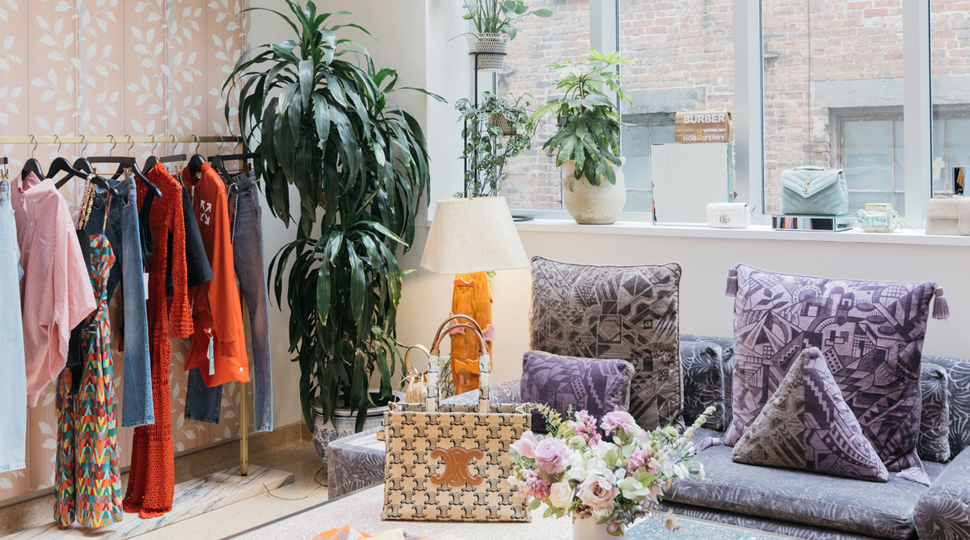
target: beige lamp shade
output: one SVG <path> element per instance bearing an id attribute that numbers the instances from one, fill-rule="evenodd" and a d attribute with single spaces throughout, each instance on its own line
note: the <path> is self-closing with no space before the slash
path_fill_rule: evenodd
<path id="1" fill-rule="evenodd" d="M 529 262 L 505 199 L 501 197 L 486 197 L 482 198 L 441 200 L 437 204 L 429 235 L 421 263 L 422 267 L 436 273 L 457 274 L 528 267 Z"/>

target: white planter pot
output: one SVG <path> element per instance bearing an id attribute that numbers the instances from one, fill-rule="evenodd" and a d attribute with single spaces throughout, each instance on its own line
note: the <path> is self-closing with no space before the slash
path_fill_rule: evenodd
<path id="1" fill-rule="evenodd" d="M 575 518 L 573 524 L 573 540 L 615 540 L 623 537 L 623 535 L 617 536 L 610 535 L 607 528 L 607 524 L 599 524 L 597 519 L 592 517 L 587 517 L 583 518 Z"/>
<path id="2" fill-rule="evenodd" d="M 311 405 L 314 421 L 314 444 L 318 454 L 325 464 L 327 460 L 326 454 L 327 448 L 330 442 L 356 433 L 356 421 L 357 411 L 353 411 L 347 408 L 338 408 L 329 422 L 324 423 L 319 401 Z M 388 410 L 388 406 L 369 408 L 362 430 L 366 431 L 381 426 L 383 421 L 383 414 Z M 403 401 L 403 394 L 399 392 L 395 392 L 397 401 Z"/>
<path id="3" fill-rule="evenodd" d="M 563 199 L 565 208 L 578 224 L 612 224 L 618 219 L 624 207 L 626 200 L 625 182 L 621 167 L 614 166 L 616 184 L 611 184 L 608 179 L 603 178 L 599 186 L 593 186 L 582 175 L 579 179 L 575 179 L 575 161 L 569 160 L 563 166 Z M 620 160 L 625 163 L 625 157 Z"/>
<path id="4" fill-rule="evenodd" d="M 469 44 L 469 53 L 476 58 L 477 66 L 477 71 L 500 71 L 505 68 L 506 50 L 509 39 L 507 34 L 501 33 L 499 34 L 465 34 Z"/>

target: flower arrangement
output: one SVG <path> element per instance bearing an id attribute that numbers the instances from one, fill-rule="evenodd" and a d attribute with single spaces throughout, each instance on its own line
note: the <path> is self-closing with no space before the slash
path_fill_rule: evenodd
<path id="1" fill-rule="evenodd" d="M 518 497 L 531 499 L 529 508 L 535 510 L 544 502 L 548 507 L 543 515 L 561 517 L 572 514 L 575 519 L 594 517 L 612 536 L 622 536 L 624 528 L 639 518 L 658 511 L 654 507 L 661 491 L 676 478 L 704 479 L 703 465 L 692 460 L 696 452 L 690 440 L 695 430 L 703 424 L 715 408 L 709 407 L 681 436 L 675 428 L 668 426 L 651 431 L 643 430 L 629 413 L 621 411 L 606 413 L 599 422 L 585 411 L 576 412 L 573 420 L 563 421 L 561 416 L 544 405 L 528 404 L 546 418 L 550 434 L 544 438 L 528 432 L 510 447 L 509 455 L 513 466 L 513 473 L 508 480 Z M 672 530 L 678 528 L 668 513 L 665 526 Z"/>

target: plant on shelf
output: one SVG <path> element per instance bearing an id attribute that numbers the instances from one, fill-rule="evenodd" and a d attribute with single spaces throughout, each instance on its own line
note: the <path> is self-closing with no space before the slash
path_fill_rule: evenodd
<path id="1" fill-rule="evenodd" d="M 640 517 L 661 513 L 657 507 L 661 491 L 678 478 L 704 479 L 703 465 L 694 461 L 695 447 L 690 441 L 694 433 L 715 410 L 710 406 L 681 436 L 672 425 L 649 431 L 642 429 L 627 411 L 608 412 L 599 420 L 583 411 L 567 415 L 566 421 L 556 412 L 543 404 L 526 404 L 546 418 L 549 432 L 545 437 L 535 435 L 530 431 L 510 446 L 509 455 L 513 470 L 509 483 L 516 496 L 530 500 L 529 508 L 535 510 L 544 502 L 547 506 L 543 517 L 574 518 L 574 539 L 600 538 L 608 535 L 622 537 L 626 528 Z M 665 516 L 665 527 L 674 531 L 677 526 L 669 514 Z"/>
<path id="2" fill-rule="evenodd" d="M 254 168 L 272 213 L 288 226 L 291 221 L 298 223 L 296 239 L 279 250 L 270 265 L 269 284 L 282 310 L 283 289 L 290 312 L 289 347 L 301 369 L 300 397 L 305 420 L 313 428 L 312 404 L 317 401 L 325 424 L 341 405 L 356 413 L 356 430 L 361 430 L 368 407 L 391 396 L 391 381 L 399 356 L 395 334 L 395 319 L 403 285 L 396 249 L 408 249 L 413 239 L 419 201 L 429 179 L 427 144 L 417 121 L 388 98 L 398 79 L 393 69 L 376 69 L 365 48 L 337 33 L 352 28 L 371 35 L 357 24 L 331 25 L 331 13 L 318 13 L 313 1 L 302 4 L 285 0 L 292 17 L 271 9 L 257 8 L 280 15 L 293 31 L 293 39 L 260 46 L 242 56 L 223 88 L 240 87 L 238 119 L 247 150 L 260 153 Z M 367 390 L 373 373 L 379 374 L 381 388 L 375 398 Z M 290 184 L 299 194 L 299 210 L 290 208 Z"/>
<path id="3" fill-rule="evenodd" d="M 530 120 L 526 109 L 532 105 L 531 95 L 525 94 L 512 101 L 485 91 L 481 105 L 477 106 L 468 99 L 462 99 L 456 102 L 456 108 L 461 114 L 460 120 L 464 122 L 463 136 L 465 141 L 462 157 L 466 162 L 465 185 L 468 197 L 494 196 L 499 194 L 502 183 L 508 175 L 504 170 L 509 160 L 531 147 L 531 139 L 535 131 L 535 123 Z M 466 193 L 457 193 L 455 197 L 464 197 Z"/>
<path id="4" fill-rule="evenodd" d="M 468 35 L 469 51 L 476 56 L 476 69 L 480 71 L 497 71 L 504 68 L 507 42 L 515 38 L 518 32 L 517 24 L 524 22 L 524 17 L 531 15 L 544 18 L 553 15 L 549 9 L 532 10 L 521 0 L 475 0 L 464 5 L 466 12 L 463 19 L 473 21 L 476 33 Z"/>
<path id="5" fill-rule="evenodd" d="M 463 19 L 472 21 L 478 35 L 487 35 L 506 34 L 510 40 L 516 37 L 518 29 L 515 25 L 524 22 L 524 16 L 533 15 L 544 18 L 552 15 L 551 11 L 547 9 L 530 10 L 523 0 L 477 0 L 473 3 L 465 4 L 466 13 Z"/>
<path id="6" fill-rule="evenodd" d="M 632 61 L 621 58 L 616 52 L 605 55 L 593 49 L 590 58 L 586 62 L 565 61 L 549 65 L 557 72 L 556 88 L 562 92 L 562 96 L 551 100 L 533 113 L 530 119 L 536 121 L 551 112 L 555 113 L 559 131 L 543 144 L 543 149 L 556 154 L 556 165 L 564 168 L 564 202 L 573 217 L 580 223 L 613 223 L 625 204 L 625 190 L 621 173 L 620 142 L 621 129 L 625 127 L 618 110 L 616 100 L 631 101 L 621 87 L 617 65 L 633 65 Z M 589 187 L 602 187 L 604 178 L 614 190 L 596 190 Z"/>

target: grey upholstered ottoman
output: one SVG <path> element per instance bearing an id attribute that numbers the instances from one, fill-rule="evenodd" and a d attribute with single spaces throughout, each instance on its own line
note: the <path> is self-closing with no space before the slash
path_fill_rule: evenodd
<path id="1" fill-rule="evenodd" d="M 380 428 L 335 440 L 329 443 L 327 453 L 328 487 L 328 498 L 332 499 L 338 496 L 379 483 L 384 482 L 384 469 L 385 443 L 375 437 Z M 520 381 L 517 379 L 493 385 L 491 389 L 490 402 L 494 404 L 520 403 Z M 441 401 L 445 404 L 476 404 L 479 391 L 475 390 Z"/>
<path id="2" fill-rule="evenodd" d="M 377 428 L 333 441 L 329 444 L 327 465 L 328 475 L 328 498 L 332 499 L 341 495 L 376 484 L 384 482 L 384 468 L 385 442 L 376 438 L 376 433 L 383 428 Z"/>

